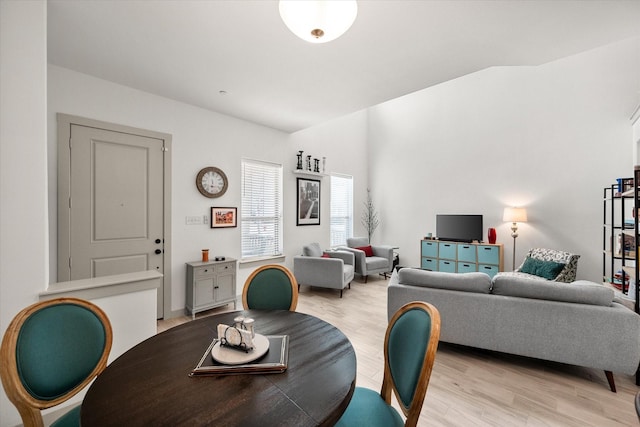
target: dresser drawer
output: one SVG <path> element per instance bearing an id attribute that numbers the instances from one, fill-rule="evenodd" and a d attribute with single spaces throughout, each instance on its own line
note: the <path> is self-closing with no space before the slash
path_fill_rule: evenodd
<path id="1" fill-rule="evenodd" d="M 457 261 L 463 261 L 469 263 L 476 263 L 476 245 L 462 244 L 457 244 Z"/>
<path id="2" fill-rule="evenodd" d="M 212 265 L 206 265 L 208 266 L 197 267 L 193 269 L 193 273 L 196 280 L 198 279 L 212 277 L 214 274 L 214 266 Z"/>
<path id="3" fill-rule="evenodd" d="M 476 272 L 477 265 L 474 263 L 462 262 L 458 262 L 457 265 L 457 273 L 461 273 Z"/>
<path id="4" fill-rule="evenodd" d="M 437 257 L 441 258 L 455 260 L 456 258 L 456 246 L 458 246 L 454 243 L 439 242 L 438 246 L 439 256 Z"/>
<path id="5" fill-rule="evenodd" d="M 499 265 L 500 261 L 500 252 L 498 246 L 493 246 L 479 245 L 477 251 L 478 249 L 478 264 L 490 264 Z"/>
<path id="6" fill-rule="evenodd" d="M 492 278 L 498 273 L 499 269 L 500 268 L 496 265 L 480 265 L 479 264 L 478 269 L 479 272 L 483 272 L 487 274 Z"/>
<path id="7" fill-rule="evenodd" d="M 215 265 L 215 271 L 216 273 L 220 273 L 234 271 L 235 269 L 235 262 L 229 262 L 227 263 L 219 264 Z"/>
<path id="8" fill-rule="evenodd" d="M 437 271 L 438 269 L 438 264 L 437 259 L 432 258 L 428 258 L 422 257 L 421 266 L 422 269 L 433 271 Z"/>
<path id="9" fill-rule="evenodd" d="M 440 259 L 439 261 L 438 268 L 439 271 L 444 272 L 455 273 L 456 271 L 456 262 L 454 261 L 444 260 Z"/>
<path id="10" fill-rule="evenodd" d="M 434 241 L 422 241 L 421 244 L 421 255 L 424 257 L 433 258 L 437 258 L 438 256 L 438 242 Z"/>

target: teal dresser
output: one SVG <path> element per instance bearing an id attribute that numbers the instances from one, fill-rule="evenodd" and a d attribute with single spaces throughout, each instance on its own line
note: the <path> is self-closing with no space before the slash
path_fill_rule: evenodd
<path id="1" fill-rule="evenodd" d="M 421 268 L 426 270 L 456 273 L 475 272 L 486 272 L 491 278 L 498 272 L 503 270 L 503 261 L 504 257 L 502 244 L 489 244 L 465 243 L 436 240 L 421 240 Z"/>

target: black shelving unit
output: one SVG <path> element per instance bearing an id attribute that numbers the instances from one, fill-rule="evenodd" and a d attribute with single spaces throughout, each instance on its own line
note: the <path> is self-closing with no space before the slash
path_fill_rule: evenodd
<path id="1" fill-rule="evenodd" d="M 638 251 L 640 242 L 638 238 L 640 235 L 638 212 L 640 212 L 640 191 L 639 187 L 640 183 L 640 166 L 636 165 L 634 168 L 634 184 L 633 188 L 634 200 L 633 215 L 635 226 L 634 224 L 635 252 L 635 274 L 633 278 L 635 285 L 635 312 L 640 314 L 640 307 L 639 294 L 640 288 L 639 284 L 640 280 L 640 266 L 637 258 L 639 253 Z M 640 385 L 638 376 L 636 379 L 636 383 Z"/>
<path id="2" fill-rule="evenodd" d="M 623 178 L 621 184 L 616 183 L 604 188 L 603 195 L 603 281 L 620 290 L 622 294 L 630 299 L 634 296 L 627 296 L 630 282 L 639 276 L 632 273 L 637 269 L 636 254 L 636 240 L 629 237 L 637 235 L 637 222 L 630 223 L 630 218 L 626 218 L 628 210 L 635 205 L 634 200 L 638 200 L 633 188 L 634 178 Z M 618 283 L 615 279 L 615 275 L 619 272 Z M 628 245 L 629 241 L 634 241 L 633 245 Z"/>

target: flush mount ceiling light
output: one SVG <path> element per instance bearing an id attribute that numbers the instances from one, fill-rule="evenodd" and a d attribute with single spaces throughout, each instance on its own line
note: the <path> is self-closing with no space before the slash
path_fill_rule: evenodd
<path id="1" fill-rule="evenodd" d="M 279 3 L 279 12 L 286 26 L 296 35 L 306 41 L 313 43 L 326 43 L 339 37 L 349 29 L 355 20 L 357 13 L 357 4 L 355 0 L 320 0 L 316 1 L 282 0 Z"/>

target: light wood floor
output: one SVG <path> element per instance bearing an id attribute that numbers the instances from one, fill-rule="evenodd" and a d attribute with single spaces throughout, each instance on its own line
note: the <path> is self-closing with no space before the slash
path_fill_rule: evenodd
<path id="1" fill-rule="evenodd" d="M 440 343 L 432 375 L 418 426 L 573 426 L 577 427 L 640 426 L 633 403 L 635 394 L 640 388 L 635 385 L 635 377 L 614 373 L 618 391 L 614 394 L 609 390 L 604 372 L 600 371 Z M 383 363 L 382 350 L 386 325 L 386 280 L 381 277 L 370 277 L 367 285 L 356 279 L 341 300 L 337 291 L 301 286 L 297 311 L 314 315 L 336 326 L 346 334 L 356 351 L 358 366 L 357 385 L 379 390 L 382 381 Z M 189 320 L 190 316 L 158 321 L 158 332 Z M 233 309 L 229 306 L 197 314 L 197 318 Z"/>

